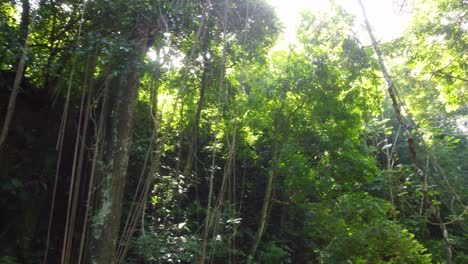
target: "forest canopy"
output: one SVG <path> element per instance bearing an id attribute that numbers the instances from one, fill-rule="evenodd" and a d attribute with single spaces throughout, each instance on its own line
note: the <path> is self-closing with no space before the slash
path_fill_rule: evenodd
<path id="1" fill-rule="evenodd" d="M 354 0 L 361 15 L 354 15 L 336 1 L 330 1 L 326 12 L 302 11 L 294 42 L 289 45 L 278 45 L 287 27 L 268 0 L 80 0 L 0 0 L 0 215 L 0 263 L 373 263 L 468 263 L 468 162 L 468 2 L 464 0 L 394 0 L 395 5 L 412 19 L 396 38 L 377 39 L 365 1 Z"/>

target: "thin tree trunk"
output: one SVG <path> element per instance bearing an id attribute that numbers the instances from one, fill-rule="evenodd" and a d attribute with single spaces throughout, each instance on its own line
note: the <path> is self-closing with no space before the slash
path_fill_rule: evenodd
<path id="1" fill-rule="evenodd" d="M 19 28 L 19 46 L 21 47 L 25 45 L 28 39 L 29 33 L 30 16 L 30 12 L 31 6 L 29 0 L 22 0 L 22 10 L 20 23 Z"/>
<path id="2" fill-rule="evenodd" d="M 407 137 L 407 141 L 408 145 L 411 155 L 412 162 L 416 172 L 420 177 L 420 182 L 422 197 L 422 209 L 424 210 L 429 208 L 431 204 L 428 194 L 427 187 L 427 178 L 424 170 L 420 167 L 417 156 L 417 147 L 414 141 L 413 135 L 411 131 L 411 127 L 406 123 L 403 116 L 401 112 L 401 107 L 398 101 L 396 96 L 397 92 L 393 81 L 390 76 L 387 70 L 382 58 L 382 54 L 372 30 L 372 28 L 367 18 L 366 12 L 361 0 L 357 0 L 362 9 L 367 30 L 376 54 L 383 75 L 387 83 L 387 89 L 389 94 L 392 101 L 392 105 L 396 115 L 397 120 L 401 125 L 404 130 Z"/>
<path id="3" fill-rule="evenodd" d="M 417 154 L 417 147 L 410 129 L 410 126 L 405 122 L 401 112 L 401 108 L 396 97 L 397 92 L 393 82 L 386 68 L 382 58 L 382 53 L 378 45 L 375 37 L 372 31 L 372 28 L 368 20 L 364 6 L 361 0 L 357 0 L 362 9 L 365 23 L 368 33 L 377 56 L 378 62 L 387 84 L 388 91 L 392 101 L 392 105 L 396 114 L 397 119 L 405 131 L 407 137 L 407 141 L 411 155 L 412 162 L 416 172 L 420 178 L 420 184 L 422 196 L 421 205 L 421 214 L 432 206 L 427 189 L 427 177 L 424 171 L 419 164 Z M 440 216 L 440 212 L 432 212 L 432 216 L 436 219 L 443 233 L 443 237 L 446 243 L 447 261 L 448 264 L 453 263 L 452 258 L 452 248 L 447 229 Z"/>
<path id="4" fill-rule="evenodd" d="M 211 171 L 209 179 L 209 188 L 207 206 L 204 229 L 201 236 L 202 240 L 200 243 L 200 247 L 199 251 L 198 262 L 200 264 L 204 264 L 206 257 L 206 250 L 209 232 L 211 227 L 211 206 L 212 202 L 214 177 L 215 171 L 216 151 L 216 147 L 217 137 L 219 130 L 219 123 L 221 116 L 219 112 L 218 113 L 215 123 L 214 143 L 212 151 L 212 156 Z M 221 93 L 224 83 L 225 64 L 226 60 L 225 47 L 225 42 L 223 42 L 223 58 L 219 77 L 218 96 L 218 100 L 217 105 L 221 110 Z M 211 13 L 209 11 L 205 11 L 202 16 L 201 23 L 200 27 L 198 31 L 197 36 L 201 33 L 205 34 L 207 28 L 205 23 L 209 18 Z M 225 33 L 226 19 L 227 16 L 225 12 L 225 20 L 222 26 L 224 34 Z M 209 41 L 205 37 L 203 46 L 209 45 Z M 207 0 L 206 8 L 211 6 L 211 0 Z M 226 12 L 227 9 L 226 4 L 224 7 Z M 195 49 L 192 50 L 192 56 Z M 194 48 L 195 48 L 196 43 L 194 43 Z M 215 212 L 213 209 L 213 216 Z M 201 114 L 201 108 L 200 111 Z"/>
<path id="5" fill-rule="evenodd" d="M 16 73 L 14 82 L 12 90 L 10 96 L 6 114 L 4 121 L 2 130 L 0 136 L 0 158 L 2 155 L 2 151 L 4 147 L 9 130 L 11 121 L 13 117 L 14 112 L 16 103 L 16 98 L 20 90 L 20 83 L 21 83 L 25 67 L 27 55 L 29 48 L 28 41 L 29 43 L 29 36 L 34 24 L 37 12 L 37 9 L 33 11 L 33 19 L 30 26 L 27 30 L 26 37 L 23 48 L 22 49 L 22 53 Z"/>
<path id="6" fill-rule="evenodd" d="M 443 234 L 443 237 L 446 243 L 446 254 L 447 264 L 452 264 L 453 262 L 453 255 L 452 248 L 450 240 L 448 231 L 446 227 L 446 224 L 442 222 L 440 216 L 440 211 L 438 214 L 439 225 Z"/>
<path id="7" fill-rule="evenodd" d="M 213 194 L 214 178 L 215 172 L 216 150 L 216 144 L 217 140 L 216 137 L 219 131 L 219 127 L 218 127 L 221 117 L 219 112 L 215 122 L 214 145 L 213 143 L 212 156 L 211 171 L 209 181 L 209 190 L 208 197 L 207 210 L 205 224 L 204 229 L 202 235 L 202 240 L 200 244 L 199 263 L 201 264 L 205 263 L 207 242 L 208 241 L 208 237 L 212 222 L 212 218 L 216 211 L 211 209 L 212 200 Z M 221 90 L 223 86 L 224 74 L 224 64 L 220 73 L 220 78 L 219 76 L 220 83 L 218 91 L 218 107 L 222 106 L 221 105 Z"/>

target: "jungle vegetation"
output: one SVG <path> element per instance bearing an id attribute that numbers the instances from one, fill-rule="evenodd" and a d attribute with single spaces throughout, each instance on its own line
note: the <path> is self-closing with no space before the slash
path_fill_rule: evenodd
<path id="1" fill-rule="evenodd" d="M 367 18 L 361 21 L 333 2 L 328 13 L 303 12 L 296 43 L 283 48 L 275 48 L 283 28 L 272 6 L 265 0 L 0 0 L 0 263 L 346 263 L 379 264 L 468 263 L 468 158 L 468 2 L 464 0 L 397 0 L 414 17 L 400 37 L 384 41 L 377 39 Z M 360 27 L 367 40 L 355 31 Z"/>

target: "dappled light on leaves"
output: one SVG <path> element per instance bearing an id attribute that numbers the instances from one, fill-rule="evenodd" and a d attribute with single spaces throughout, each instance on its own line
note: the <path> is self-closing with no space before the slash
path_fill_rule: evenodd
<path id="1" fill-rule="evenodd" d="M 460 0 L 394 1 L 394 10 L 412 18 L 406 28 L 393 28 L 391 35 L 382 37 L 382 29 L 374 3 L 363 1 L 370 20 L 363 21 L 359 1 L 330 1 L 308 11 L 292 6 L 306 2 L 290 1 L 291 10 L 274 10 L 280 2 L 263 0 L 131 1 L 44 1 L 20 0 L 0 2 L 0 149 L 0 221 L 0 263 L 374 263 L 466 263 L 467 200 L 466 183 L 468 146 L 466 94 L 468 45 L 465 2 Z M 294 21 L 284 22 L 286 12 L 298 14 Z"/>

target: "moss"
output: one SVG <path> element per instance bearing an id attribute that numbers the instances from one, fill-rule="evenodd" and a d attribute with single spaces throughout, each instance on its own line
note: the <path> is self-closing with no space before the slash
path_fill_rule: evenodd
<path id="1" fill-rule="evenodd" d="M 109 179 L 110 175 L 106 180 L 106 184 L 103 186 L 101 194 L 101 205 L 94 216 L 93 217 L 91 226 L 92 224 L 93 235 L 94 239 L 99 239 L 101 235 L 102 231 L 102 227 L 104 226 L 106 220 L 110 213 L 111 209 L 110 188 Z"/>

